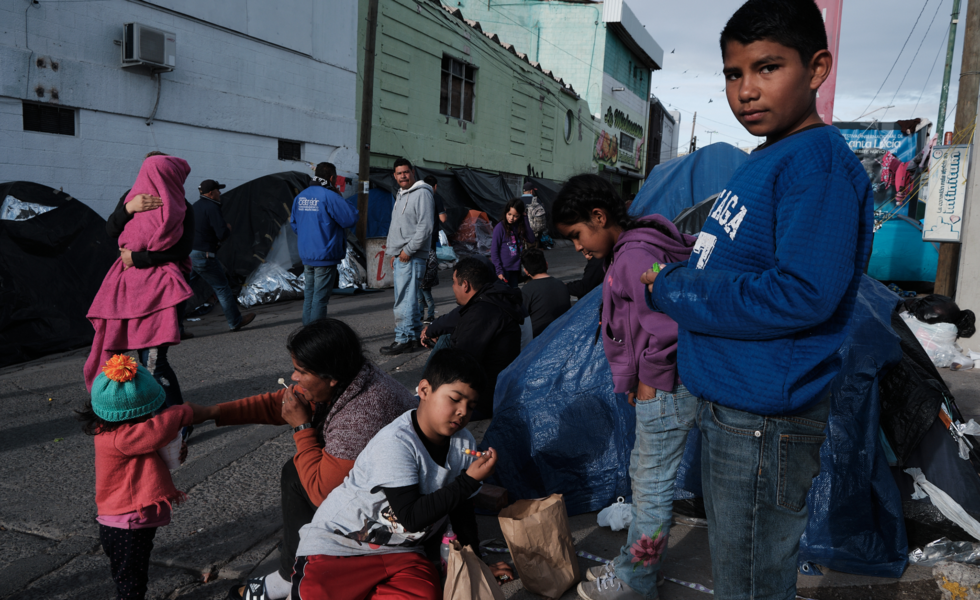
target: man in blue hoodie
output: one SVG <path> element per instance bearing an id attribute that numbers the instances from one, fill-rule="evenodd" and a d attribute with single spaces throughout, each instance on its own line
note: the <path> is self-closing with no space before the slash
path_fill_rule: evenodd
<path id="1" fill-rule="evenodd" d="M 701 400 L 696 419 L 702 435 L 702 478 L 716 597 L 736 600 L 756 598 L 791 600 L 795 597 L 799 543 L 808 521 L 807 497 L 813 479 L 820 471 L 820 449 L 829 412 L 831 383 L 842 367 L 838 350 L 845 340 L 857 300 L 857 291 L 871 247 L 874 208 L 869 178 L 837 129 L 824 124 L 816 110 L 816 94 L 833 65 L 820 9 L 811 1 L 749 0 L 733 15 L 720 36 L 728 102 L 736 118 L 752 134 L 767 139 L 734 174 L 713 207 L 688 261 L 665 266 L 657 264 L 643 276 L 649 306 L 672 317 L 678 324 L 678 366 L 683 383 Z"/>
<path id="2" fill-rule="evenodd" d="M 326 317 L 329 298 L 338 281 L 338 264 L 344 259 L 346 248 L 346 228 L 355 226 L 359 214 L 337 191 L 335 185 L 337 175 L 335 166 L 327 161 L 316 165 L 313 183 L 294 198 L 290 220 L 290 224 L 298 238 L 298 250 L 304 266 L 305 287 L 302 322 L 306 325 Z"/>

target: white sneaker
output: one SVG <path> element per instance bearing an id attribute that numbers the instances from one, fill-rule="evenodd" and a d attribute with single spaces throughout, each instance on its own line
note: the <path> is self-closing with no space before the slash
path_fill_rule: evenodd
<path id="1" fill-rule="evenodd" d="M 587 600 L 644 600 L 644 597 L 635 591 L 616 577 L 614 573 L 613 574 L 600 576 L 594 581 L 582 582 L 577 587 L 577 592 L 580 598 Z"/>
<path id="2" fill-rule="evenodd" d="M 599 578 L 606 575 L 614 575 L 615 573 L 612 561 L 608 561 L 602 565 L 587 569 L 586 576 L 586 581 L 595 581 Z"/>

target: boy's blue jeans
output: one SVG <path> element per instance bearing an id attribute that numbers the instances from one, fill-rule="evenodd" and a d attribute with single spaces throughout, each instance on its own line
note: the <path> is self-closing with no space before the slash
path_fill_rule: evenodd
<path id="1" fill-rule="evenodd" d="M 830 401 L 829 393 L 797 415 L 762 416 L 704 401 L 699 403 L 697 420 L 702 436 L 702 483 L 708 523 L 715 597 L 727 600 L 793 600 L 796 594 L 797 562 L 800 539 L 806 528 L 808 517 L 806 499 L 814 478 L 820 471 L 820 447 L 824 441 Z"/>
<path id="2" fill-rule="evenodd" d="M 635 570 L 630 547 L 644 535 L 655 541 L 662 534 L 662 544 L 665 551 L 671 525 L 674 488 L 676 473 L 684 453 L 688 433 L 694 425 L 698 401 L 682 384 L 672 393 L 658 390 L 655 398 L 647 400 L 636 400 L 636 439 L 631 456 L 629 473 L 632 481 L 633 499 L 632 511 L 633 519 L 628 533 L 627 542 L 614 562 L 617 577 L 646 598 L 657 598 L 656 578 L 663 561 L 663 555 L 647 567 L 638 562 Z"/>
<path id="3" fill-rule="evenodd" d="M 421 332 L 421 312 L 418 302 L 418 288 L 425 271 L 426 258 L 411 258 L 408 262 L 403 262 L 396 256 L 393 263 L 394 291 L 395 300 L 393 310 L 395 318 L 395 342 L 404 343 L 418 339 Z"/>
<path id="4" fill-rule="evenodd" d="M 304 296 L 302 322 L 304 326 L 327 317 L 327 309 L 332 291 L 337 285 L 339 275 L 337 265 L 325 266 L 316 266 L 304 265 Z"/>

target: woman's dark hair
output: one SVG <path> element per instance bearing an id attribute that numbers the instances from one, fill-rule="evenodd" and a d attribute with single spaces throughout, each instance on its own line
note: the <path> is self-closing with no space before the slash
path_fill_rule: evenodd
<path id="1" fill-rule="evenodd" d="M 821 11 L 812 0 L 749 0 L 742 5 L 728 21 L 720 36 L 721 51 L 724 58 L 728 43 L 734 41 L 744 45 L 763 40 L 768 40 L 798 51 L 804 65 L 808 64 L 817 51 L 828 49 L 826 30 Z"/>
<path id="2" fill-rule="evenodd" d="M 94 412 L 91 401 L 87 401 L 82 410 L 75 410 L 75 418 L 82 423 L 82 429 L 85 434 L 92 436 L 113 431 L 124 425 L 138 423 L 144 421 L 145 417 L 123 421 L 115 422 L 106 421 L 101 418 Z"/>
<path id="3" fill-rule="evenodd" d="M 363 354 L 360 340 L 356 333 L 345 323 L 336 319 L 325 318 L 313 322 L 291 333 L 287 341 L 287 349 L 295 361 L 302 367 L 326 381 L 336 379 L 338 383 L 333 392 L 334 401 L 343 393 L 360 371 L 366 360 Z M 334 402 L 323 402 L 316 404 L 311 424 L 317 433 L 318 442 L 324 445 L 323 426 Z"/>
<path id="4" fill-rule="evenodd" d="M 642 227 L 653 228 L 668 236 L 673 237 L 671 232 L 658 223 L 650 221 L 638 221 L 628 213 L 624 201 L 610 182 L 595 174 L 583 174 L 571 177 L 563 186 L 555 198 L 552 208 L 553 223 L 570 226 L 579 223 L 591 223 L 593 209 L 602 209 L 612 222 L 618 225 L 625 231 Z"/>
<path id="5" fill-rule="evenodd" d="M 325 318 L 304 326 L 289 335 L 286 348 L 299 365 L 325 380 L 336 379 L 338 383 L 338 393 L 347 387 L 356 376 L 365 363 L 360 340 L 355 332 L 344 322 L 331 318 Z"/>
<path id="6" fill-rule="evenodd" d="M 522 198 L 517 197 L 512 199 L 505 204 L 500 221 L 507 235 L 515 235 L 519 243 L 525 244 L 529 241 L 526 236 L 526 229 L 524 223 L 524 217 L 526 213 L 526 206 Z M 512 208 L 518 213 L 518 221 L 512 225 L 508 223 L 506 216 Z"/>

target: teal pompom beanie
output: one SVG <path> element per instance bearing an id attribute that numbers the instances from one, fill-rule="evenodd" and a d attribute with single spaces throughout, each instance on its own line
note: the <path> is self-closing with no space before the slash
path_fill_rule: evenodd
<path id="1" fill-rule="evenodd" d="M 138 364 L 135 376 L 126 382 L 119 382 L 109 378 L 101 371 L 92 385 L 91 400 L 93 411 L 98 417 L 108 422 L 120 422 L 138 418 L 151 414 L 165 403 L 165 391 L 144 366 Z"/>

